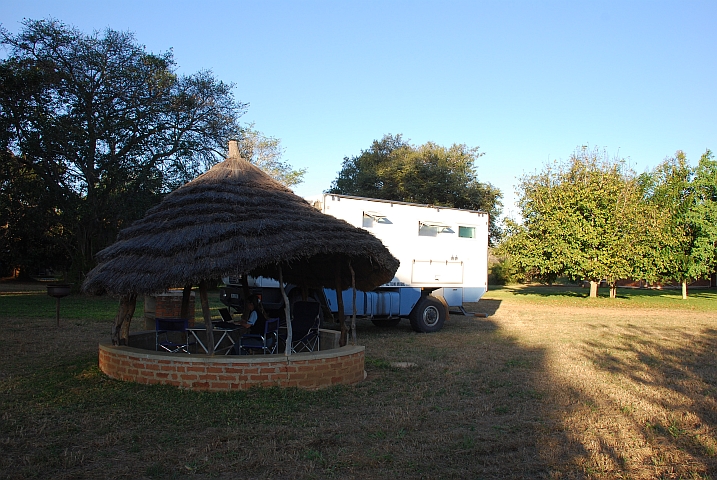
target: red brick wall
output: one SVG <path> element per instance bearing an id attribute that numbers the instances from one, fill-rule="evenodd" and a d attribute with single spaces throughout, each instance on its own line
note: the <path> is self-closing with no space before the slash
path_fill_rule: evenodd
<path id="1" fill-rule="evenodd" d="M 257 386 L 295 387 L 312 390 L 339 384 L 354 384 L 364 379 L 364 346 L 350 346 L 313 353 L 296 354 L 288 357 L 282 355 L 260 356 L 216 356 L 177 354 L 167 354 L 128 347 L 99 344 L 99 367 L 107 375 L 116 379 L 147 384 L 167 384 L 194 390 L 221 391 L 242 390 Z"/>
<path id="2" fill-rule="evenodd" d="M 155 295 L 155 309 L 154 316 L 162 318 L 181 318 L 181 310 L 183 294 L 181 291 L 172 291 L 168 293 Z M 189 304 L 189 321 L 190 326 L 194 326 L 195 310 L 195 292 L 192 291 Z M 155 328 L 153 324 L 151 328 Z"/>

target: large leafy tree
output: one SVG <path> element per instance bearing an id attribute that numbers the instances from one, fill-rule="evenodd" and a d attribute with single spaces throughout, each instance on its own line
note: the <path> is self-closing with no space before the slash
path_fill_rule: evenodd
<path id="1" fill-rule="evenodd" d="M 695 175 L 693 182 L 695 201 L 692 217 L 696 227 L 696 236 L 693 254 L 704 266 L 704 274 L 714 273 L 717 269 L 717 161 L 711 151 L 707 150 L 701 157 Z"/>
<path id="2" fill-rule="evenodd" d="M 641 191 L 633 173 L 625 168 L 624 162 L 607 159 L 607 154 L 597 151 L 577 150 L 567 162 L 548 166 L 540 173 L 523 177 L 519 186 L 521 196 L 519 202 L 524 223 L 508 222 L 510 235 L 501 246 L 501 251 L 510 255 L 511 262 L 525 278 L 551 281 L 560 275 L 591 282 L 591 296 L 597 296 L 597 283 L 604 279 L 611 284 L 611 296 L 615 295 L 615 281 L 631 277 L 642 278 L 650 269 L 641 261 L 635 261 L 650 249 L 649 228 L 656 211 L 640 209 Z"/>
<path id="3" fill-rule="evenodd" d="M 475 163 L 482 155 L 477 148 L 470 148 L 462 144 L 455 144 L 448 148 L 429 142 L 420 146 L 413 146 L 403 139 L 401 135 L 386 135 L 380 140 L 374 141 L 370 148 L 361 152 L 358 156 L 344 158 L 342 168 L 327 193 L 351 195 L 486 211 L 490 214 L 490 231 L 491 241 L 496 241 L 500 235 L 497 219 L 501 211 L 501 193 L 496 187 L 478 180 Z"/>
<path id="4" fill-rule="evenodd" d="M 86 35 L 55 20 L 26 20 L 22 31 L 16 36 L 0 28 L 0 42 L 9 54 L 0 63 L 0 136 L 4 166 L 0 174 L 0 217 L 2 250 L 15 256 L 15 262 L 28 266 L 46 262 L 71 265 L 77 279 L 92 266 L 94 254 L 115 239 L 118 230 L 141 215 L 165 193 L 192 178 L 216 161 L 225 150 L 228 138 L 239 134 L 238 119 L 246 106 L 235 101 L 231 92 L 232 86 L 219 81 L 207 71 L 178 76 L 171 52 L 156 54 L 147 52 L 131 34 L 112 30 Z M 48 255 L 61 245 L 64 256 L 49 258 L 33 258 L 21 247 L 50 237 Z"/>
<path id="5" fill-rule="evenodd" d="M 687 298 L 687 284 L 714 272 L 716 264 L 717 232 L 717 163 L 709 149 L 701 158 L 696 169 L 690 166 L 683 151 L 678 151 L 674 157 L 666 159 L 651 172 L 641 175 L 646 203 L 660 210 L 659 227 L 653 236 L 653 254 L 657 276 L 662 280 L 681 282 L 683 298 Z"/>

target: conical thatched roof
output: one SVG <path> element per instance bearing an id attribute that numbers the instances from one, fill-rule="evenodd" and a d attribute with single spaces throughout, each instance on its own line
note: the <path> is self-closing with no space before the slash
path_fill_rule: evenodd
<path id="1" fill-rule="evenodd" d="M 98 253 L 99 265 L 88 274 L 82 289 L 89 293 L 148 294 L 159 293 L 173 287 L 197 284 L 202 280 L 242 274 L 278 278 L 278 266 L 282 268 L 284 281 L 310 287 L 335 287 L 337 265 L 345 288 L 350 287 L 349 259 L 356 275 L 356 288 L 370 290 L 392 279 L 399 263 L 376 237 L 365 231 L 333 217 L 323 214 L 252 164 L 240 158 L 238 154 L 214 166 L 207 172 L 168 195 L 159 205 L 149 210 L 144 218 L 121 231 L 116 243 Z"/>

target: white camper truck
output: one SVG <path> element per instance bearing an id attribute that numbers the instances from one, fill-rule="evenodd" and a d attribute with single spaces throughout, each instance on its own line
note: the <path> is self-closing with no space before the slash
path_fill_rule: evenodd
<path id="1" fill-rule="evenodd" d="M 381 326 L 397 325 L 402 318 L 409 318 L 413 329 L 420 332 L 431 332 L 440 330 L 451 308 L 465 313 L 464 302 L 477 302 L 487 290 L 488 214 L 484 212 L 376 199 L 329 194 L 306 198 L 316 209 L 375 234 L 401 263 L 393 280 L 370 292 L 356 292 L 356 315 L 371 318 L 374 324 Z M 271 279 L 249 279 L 250 290 L 262 295 L 265 306 L 281 302 L 278 292 L 278 282 Z M 221 299 L 225 304 L 235 306 L 240 297 L 239 289 L 226 279 L 229 286 L 221 291 Z M 335 314 L 338 310 L 336 291 L 326 288 L 317 298 Z M 346 316 L 353 313 L 352 291 L 343 292 Z"/>

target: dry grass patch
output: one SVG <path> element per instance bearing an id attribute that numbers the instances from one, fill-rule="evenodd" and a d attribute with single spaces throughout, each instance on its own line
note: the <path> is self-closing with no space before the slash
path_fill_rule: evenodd
<path id="1" fill-rule="evenodd" d="M 36 317 L 0 316 L 0 459 L 0 478 L 177 478 L 191 475 L 196 478 L 712 478 L 716 469 L 717 377 L 714 360 L 717 343 L 715 312 L 704 309 L 629 308 L 585 300 L 576 307 L 561 300 L 497 291 L 471 308 L 489 313 L 489 318 L 453 316 L 441 333 L 414 334 L 406 321 L 393 329 L 376 328 L 368 321 L 358 321 L 358 336 L 366 351 L 367 380 L 357 385 L 310 392 L 291 389 L 259 389 L 236 393 L 199 393 L 158 386 L 144 386 L 110 380 L 97 370 L 97 342 L 109 338 L 110 320 L 94 320 L 67 308 L 68 319 L 59 330 L 54 325 L 54 311 Z M 26 312 L 43 299 L 25 293 L 14 307 L 0 305 L 0 311 Z M 76 303 L 91 312 L 95 299 L 78 297 Z"/>

